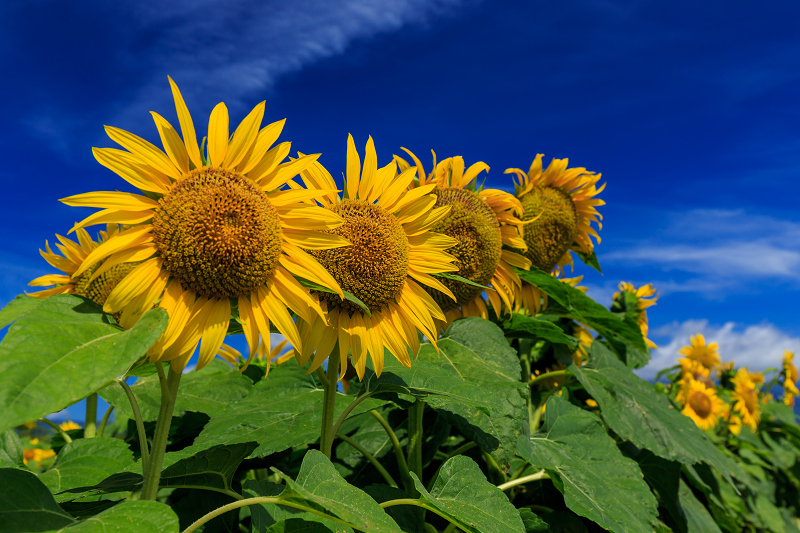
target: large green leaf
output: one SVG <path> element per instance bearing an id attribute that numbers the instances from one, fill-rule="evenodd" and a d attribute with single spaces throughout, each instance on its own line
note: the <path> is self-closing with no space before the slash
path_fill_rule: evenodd
<path id="1" fill-rule="evenodd" d="M 219 359 L 215 359 L 201 370 L 185 374 L 181 380 L 175 407 L 176 414 L 185 411 L 201 412 L 213 416 L 221 411 L 227 406 L 244 398 L 252 387 L 252 381 Z M 161 397 L 160 383 L 157 375 L 152 375 L 137 380 L 131 387 L 141 411 L 142 418 L 147 421 L 156 420 L 159 412 Z M 99 392 L 100 396 L 109 403 L 115 406 L 118 412 L 133 419 L 133 413 L 126 395 L 119 385 L 113 384 Z"/>
<path id="2" fill-rule="evenodd" d="M 308 521 L 298 518 L 289 518 L 276 523 L 271 526 L 267 529 L 267 533 L 333 533 L 336 531 L 319 522 L 314 522 Z"/>
<path id="3" fill-rule="evenodd" d="M 0 467 L 24 467 L 23 452 L 23 445 L 15 430 L 7 430 L 4 432 L 0 433 Z"/>
<path id="4" fill-rule="evenodd" d="M 309 529 L 308 533 L 327 533 L 328 531 L 336 533 L 353 533 L 353 529 L 325 518 L 317 514 L 292 507 L 278 505 L 271 503 L 250 506 L 252 521 L 252 528 L 254 533 L 270 533 L 282 531 L 279 527 L 296 527 L 300 521 L 308 525 Z M 259 497 L 278 497 L 286 488 L 282 485 L 263 480 L 247 480 L 243 485 L 243 495 L 248 498 Z M 281 523 L 292 522 L 286 526 L 280 526 Z M 295 531 L 289 528 L 284 531 Z"/>
<path id="5" fill-rule="evenodd" d="M 422 386 L 435 384 L 443 389 L 450 387 L 470 400 L 462 402 L 445 394 L 428 396 L 425 401 L 482 448 L 493 455 L 502 468 L 507 467 L 514 456 L 517 438 L 522 434 L 523 422 L 527 420 L 527 400 L 529 389 L 526 384 L 520 382 L 520 362 L 515 350 L 509 347 L 501 329 L 491 322 L 480 318 L 472 317 L 455 321 L 438 342 L 439 352 L 430 344 L 422 345 L 418 356 L 409 369 L 403 369 L 398 365 L 391 365 L 391 372 L 407 383 Z M 441 369 L 450 373 L 446 379 Z M 459 389 L 455 386 L 459 381 L 463 383 Z M 428 371 L 433 377 L 428 381 Z"/>
<path id="6" fill-rule="evenodd" d="M 40 532 L 59 528 L 74 523 L 74 519 L 58 506 L 49 490 L 32 472 L 20 469 L 10 468 L 0 468 L 0 531 L 7 533 Z"/>
<path id="7" fill-rule="evenodd" d="M 577 514 L 594 521 L 609 531 L 650 531 L 658 525 L 656 500 L 644 480 L 636 462 L 623 456 L 597 416 L 576 406 L 556 395 L 547 400 L 544 428 L 529 438 L 521 437 L 517 452 L 533 465 L 548 470 L 554 485 L 563 493 L 566 506 Z"/>
<path id="8" fill-rule="evenodd" d="M 67 444 L 59 453 L 53 465 L 45 472 L 40 475 L 40 479 L 53 494 L 68 490 L 96 484 L 113 474 L 120 472 L 126 467 L 133 462 L 133 455 L 124 441 L 119 439 L 102 437 L 104 438 L 81 439 L 75 440 Z M 74 498 L 57 496 L 58 500 Z"/>
<path id="9" fill-rule="evenodd" d="M 162 471 L 161 478 L 161 485 L 167 487 L 196 487 L 213 488 L 222 491 L 232 491 L 233 476 L 239 465 L 259 444 L 252 442 L 225 446 L 218 446 L 202 451 L 174 464 Z"/>
<path id="10" fill-rule="evenodd" d="M 525 533 L 525 528 L 518 510 L 512 505 L 502 490 L 487 481 L 479 466 L 467 456 L 455 456 L 442 465 L 433 487 L 429 493 L 414 473 L 410 473 L 420 494 L 420 500 L 435 509 L 468 533 Z"/>
<path id="11" fill-rule="evenodd" d="M 91 302 L 72 295 L 58 295 L 45 300 L 13 324 L 0 345 L 0 431 L 60 410 L 102 388 L 121 375 L 155 343 L 167 325 L 167 313 L 162 309 L 151 310 L 131 329 L 127 331 L 109 323 L 109 316 L 104 314 Z"/>
<path id="12" fill-rule="evenodd" d="M 510 317 L 505 317 L 501 325 L 506 335 L 510 337 L 529 338 L 545 340 L 555 344 L 562 344 L 567 346 L 571 351 L 575 351 L 578 346 L 578 339 L 567 334 L 553 322 L 541 319 L 535 316 L 529 316 L 517 313 L 513 313 Z"/>
<path id="13" fill-rule="evenodd" d="M 589 363 L 585 367 L 570 366 L 569 370 L 599 404 L 602 417 L 611 429 L 624 440 L 628 440 L 638 447 L 648 449 L 660 457 L 686 464 L 705 462 L 712 465 L 726 476 L 732 474 L 744 481 L 745 475 L 737 465 L 722 455 L 695 424 L 692 420 L 673 408 L 665 396 L 658 393 L 652 385 L 635 375 L 600 343 L 596 342 L 591 345 Z"/>
<path id="14" fill-rule="evenodd" d="M 575 288 L 532 266 L 529 271 L 517 270 L 520 278 L 536 286 L 558 305 L 549 305 L 547 312 L 570 318 L 596 331 L 614 345 L 615 350 L 628 362 L 629 366 L 642 367 L 649 359 L 649 353 L 640 330 L 636 321 L 621 314 L 614 314 Z"/>
<path id="15" fill-rule="evenodd" d="M 385 510 L 405 533 L 427 533 L 425 525 L 425 510 L 421 507 L 410 505 L 399 505 L 386 508 Z M 405 499 L 413 499 L 411 495 L 400 489 L 381 484 L 368 485 L 364 490 L 380 504 L 390 500 Z"/>
<path id="16" fill-rule="evenodd" d="M 346 482 L 336 470 L 332 463 L 318 450 L 309 450 L 304 458 L 296 481 L 276 469 L 272 468 L 286 482 L 286 487 L 279 497 L 284 501 L 314 507 L 326 511 L 340 519 L 354 525 L 360 531 L 391 532 L 399 533 L 403 532 L 377 502 L 364 492 Z"/>
<path id="17" fill-rule="evenodd" d="M 525 533 L 550 533 L 551 529 L 547 523 L 536 515 L 528 508 L 523 508 L 518 511 L 525 527 Z"/>
<path id="18" fill-rule="evenodd" d="M 143 533 L 178 533 L 179 529 L 178 519 L 174 512 L 166 505 L 155 501 L 125 501 L 79 523 L 57 530 L 57 533 Z"/>
<path id="19" fill-rule="evenodd" d="M 647 482 L 657 493 L 660 506 L 666 509 L 672 519 L 675 533 L 687 533 L 687 520 L 681 505 L 679 494 L 681 471 L 681 463 L 664 459 L 655 455 L 648 450 L 637 450 L 634 454 L 629 454 L 639 465 Z"/>
<path id="20" fill-rule="evenodd" d="M 720 529 L 707 509 L 694 495 L 686 483 L 680 479 L 679 495 L 681 507 L 685 515 L 685 519 L 687 524 L 687 529 L 689 533 L 722 533 Z"/>
<path id="21" fill-rule="evenodd" d="M 13 300 L 0 310 L 0 328 L 4 328 L 28 313 L 45 300 L 39 298 L 35 298 L 24 294 L 20 294 Z"/>

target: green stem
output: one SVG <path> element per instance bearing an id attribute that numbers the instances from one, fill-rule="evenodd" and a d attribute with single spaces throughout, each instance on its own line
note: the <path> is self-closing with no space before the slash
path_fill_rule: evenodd
<path id="1" fill-rule="evenodd" d="M 164 377 L 164 371 L 160 363 L 156 363 L 156 368 L 158 372 L 162 388 L 161 407 L 155 430 L 150 458 L 147 470 L 147 475 L 144 479 L 141 496 L 141 500 L 156 500 L 159 487 L 160 477 L 165 452 L 175 403 L 177 396 L 178 388 L 182 374 L 174 372 L 170 367 L 168 377 Z"/>
<path id="2" fill-rule="evenodd" d="M 196 521 L 183 531 L 183 533 L 192 533 L 201 527 L 201 526 L 214 518 L 232 510 L 251 505 L 264 504 L 277 504 L 298 509 L 315 514 L 342 525 L 355 529 L 356 526 L 331 515 L 329 515 L 313 508 L 289 501 L 285 501 L 278 497 L 254 497 L 233 502 L 217 509 L 205 515 Z"/>
<path id="3" fill-rule="evenodd" d="M 526 476 L 498 485 L 499 489 L 504 491 L 516 486 L 530 482 L 545 479 L 551 479 L 544 469 L 536 473 Z"/>
<path id="4" fill-rule="evenodd" d="M 103 436 L 106 425 L 111 414 L 114 409 L 114 405 L 109 405 L 102 419 L 97 432 L 97 437 L 101 437 Z"/>
<path id="5" fill-rule="evenodd" d="M 147 478 L 147 471 L 149 464 L 149 451 L 146 433 L 145 432 L 143 421 L 138 403 L 133 392 L 124 379 L 117 378 L 116 381 L 123 389 L 131 406 L 136 425 L 140 447 L 140 452 L 143 471 L 143 477 Z M 160 363 L 156 363 L 156 367 L 160 369 Z"/>
<path id="6" fill-rule="evenodd" d="M 60 433 L 65 442 L 68 443 L 72 442 L 72 440 L 65 430 L 64 430 L 58 425 L 48 419 L 44 418 L 40 418 L 39 421 L 46 424 L 53 428 L 56 432 Z"/>
<path id="7" fill-rule="evenodd" d="M 338 383 L 338 377 L 340 358 L 338 346 L 335 346 L 328 358 L 328 363 L 326 375 L 326 382 L 323 382 L 324 396 L 322 415 L 322 420 L 320 444 L 322 453 L 329 459 L 331 458 L 333 442 L 335 435 L 333 425 L 333 421 Z"/>
<path id="8" fill-rule="evenodd" d="M 389 437 L 394 449 L 401 477 L 407 492 L 416 492 L 413 480 L 409 474 L 409 469 L 400 443 L 395 433 L 387 421 L 375 410 L 368 411 L 379 423 L 383 428 Z"/>
<path id="9" fill-rule="evenodd" d="M 412 404 L 408 412 L 408 454 L 409 468 L 422 482 L 422 468 L 423 422 L 423 417 L 425 404 L 422 400 L 418 399 Z"/>
<path id="10" fill-rule="evenodd" d="M 323 371 L 322 367 L 318 367 L 316 370 L 316 374 L 321 383 L 322 383 L 323 387 L 327 387 L 328 381 L 324 371 Z"/>
<path id="11" fill-rule="evenodd" d="M 530 420 L 530 428 L 531 434 L 538 430 L 547 400 L 549 399 L 549 397 L 558 392 L 561 388 L 554 388 L 546 393 L 541 400 L 532 417 Z"/>
<path id="12" fill-rule="evenodd" d="M 561 370 L 557 370 L 545 373 L 540 375 L 533 378 L 528 381 L 528 385 L 531 386 L 540 381 L 545 379 L 558 377 L 565 376 L 569 374 L 567 369 L 563 369 Z"/>
<path id="13" fill-rule="evenodd" d="M 488 468 L 495 471 L 501 480 L 505 480 L 506 476 L 505 472 L 501 469 L 496 461 L 488 452 L 482 451 L 482 456 Z"/>
<path id="14" fill-rule="evenodd" d="M 456 524 L 451 522 L 443 532 L 444 533 L 451 533 L 455 530 Z"/>
<path id="15" fill-rule="evenodd" d="M 334 435 L 338 433 L 342 424 L 353 410 L 362 402 L 370 397 L 375 393 L 371 392 L 358 397 L 349 405 L 347 407 L 337 420 L 334 425 L 333 429 Z"/>
<path id="16" fill-rule="evenodd" d="M 410 505 L 419 507 L 425 509 L 434 513 L 451 523 L 452 528 L 453 527 L 460 525 L 452 520 L 454 519 L 447 516 L 437 509 L 419 500 L 413 499 L 397 499 L 381 503 L 380 506 L 385 509 L 386 508 L 399 505 Z"/>
<path id="17" fill-rule="evenodd" d="M 92 438 L 96 436 L 97 424 L 97 406 L 98 398 L 97 393 L 91 393 L 86 399 L 85 423 L 84 432 L 84 438 Z"/>
<path id="18" fill-rule="evenodd" d="M 377 459 L 359 444 L 349 437 L 343 434 L 339 433 L 337 437 L 354 448 L 366 458 L 379 472 L 391 487 L 397 488 L 398 486 L 390 474 L 380 463 Z"/>
<path id="19" fill-rule="evenodd" d="M 477 446 L 478 445 L 474 442 L 471 441 L 464 444 L 445 456 L 443 463 L 454 457 L 460 455 L 469 450 Z"/>

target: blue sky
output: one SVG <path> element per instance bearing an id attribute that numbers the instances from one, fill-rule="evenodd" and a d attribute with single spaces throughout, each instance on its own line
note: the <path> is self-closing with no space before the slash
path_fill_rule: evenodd
<path id="1" fill-rule="evenodd" d="M 515 2 L 463 0 L 296 0 L 292 2 L 226 1 L 173 1 L 68 2 L 27 0 L 2 2 L 0 44 L 4 82 L 0 84 L 3 155 L 0 224 L 7 229 L 0 248 L 0 299 L 8 300 L 25 289 L 28 279 L 51 271 L 36 251 L 57 232 L 61 233 L 89 212 L 61 205 L 57 198 L 93 190 L 126 190 L 127 184 L 92 159 L 91 146 L 113 146 L 103 133 L 103 124 L 118 126 L 156 142 L 158 136 L 148 111 L 155 110 L 177 125 L 167 79 L 171 74 L 182 90 L 200 132 L 216 102 L 225 101 L 236 123 L 257 103 L 266 99 L 266 120 L 288 119 L 281 139 L 293 141 L 293 150 L 322 154 L 320 161 L 337 177 L 344 167 L 346 135 L 352 133 L 361 147 L 371 133 L 384 164 L 404 145 L 423 157 L 432 147 L 440 156 L 463 155 L 468 163 L 483 159 L 490 167 L 488 186 L 511 188 L 506 167 L 527 167 L 538 152 L 602 173 L 605 182 L 602 242 L 597 248 L 605 276 L 578 265 L 592 296 L 607 304 L 619 280 L 656 284 L 662 297 L 650 313 L 652 337 L 663 347 L 654 356 L 654 367 L 670 362 L 691 333 L 702 332 L 722 345 L 722 355 L 759 369 L 775 362 L 786 348 L 800 351 L 800 325 L 794 301 L 800 294 L 800 214 L 795 193 L 800 167 L 800 34 L 796 29 L 800 6 L 789 1 L 713 3 L 636 1 Z"/>

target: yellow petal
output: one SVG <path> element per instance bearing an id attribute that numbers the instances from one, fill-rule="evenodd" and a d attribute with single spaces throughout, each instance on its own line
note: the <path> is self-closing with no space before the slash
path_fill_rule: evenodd
<path id="1" fill-rule="evenodd" d="M 331 210 L 319 207 L 312 207 L 304 205 L 301 207 L 278 207 L 278 211 L 283 227 L 291 229 L 306 230 L 329 230 L 334 229 L 342 225 L 344 221 L 341 216 Z"/>
<path id="2" fill-rule="evenodd" d="M 464 173 L 460 183 L 458 186 L 463 188 L 467 185 L 474 179 L 475 179 L 480 172 L 484 171 L 488 172 L 491 168 L 483 162 L 476 162 L 467 169 Z"/>
<path id="3" fill-rule="evenodd" d="M 184 144 L 189 157 L 196 168 L 201 168 L 203 164 L 192 119 L 184 100 L 177 86 L 170 76 L 168 76 L 183 137 Z"/>
<path id="4" fill-rule="evenodd" d="M 314 258 L 293 244 L 286 242 L 284 245 L 284 254 L 279 258 L 279 263 L 293 274 L 333 290 L 343 299 L 343 291 L 331 274 Z"/>
<path id="5" fill-rule="evenodd" d="M 184 174 L 189 174 L 189 159 L 187 151 L 179 135 L 172 125 L 165 119 L 157 113 L 150 111 L 153 117 L 166 153 L 174 165 Z"/>
<path id="6" fill-rule="evenodd" d="M 265 102 L 261 102 L 244 118 L 233 134 L 228 151 L 222 164 L 223 168 L 235 168 L 242 160 L 256 141 L 265 110 Z"/>
<path id="7" fill-rule="evenodd" d="M 271 283 L 275 285 L 273 293 L 307 322 L 311 324 L 314 320 L 314 316 L 311 312 L 317 313 L 323 324 L 327 323 L 326 318 L 319 304 L 302 285 L 283 268 L 278 265 L 271 279 Z"/>
<path id="8" fill-rule="evenodd" d="M 367 331 L 368 347 L 376 374 L 379 378 L 382 371 L 384 360 L 384 345 L 380 326 L 378 321 L 380 315 L 376 313 L 369 317 L 364 318 Z"/>
<path id="9" fill-rule="evenodd" d="M 302 350 L 302 343 L 296 325 L 292 319 L 285 306 L 272 290 L 272 286 L 265 289 L 259 286 L 258 291 L 264 303 L 269 316 L 276 327 L 289 341 L 297 350 Z"/>
<path id="10" fill-rule="evenodd" d="M 400 224 L 406 224 L 414 221 L 430 212 L 436 202 L 436 196 L 432 195 L 428 195 L 408 204 L 396 214 L 396 218 Z"/>
<path id="11" fill-rule="evenodd" d="M 149 165 L 161 172 L 176 179 L 180 178 L 181 174 L 180 170 L 174 165 L 167 155 L 152 144 L 145 140 L 137 136 L 123 130 L 106 125 L 105 129 L 110 138 L 141 159 L 144 164 Z"/>
<path id="12" fill-rule="evenodd" d="M 93 155 L 99 163 L 117 174 L 129 183 L 141 190 L 162 193 L 166 193 L 169 180 L 165 175 L 155 170 L 133 161 L 136 158 L 121 150 L 110 148 L 92 148 Z"/>
<path id="13" fill-rule="evenodd" d="M 369 196 L 377 170 L 377 155 L 375 149 L 373 140 L 370 135 L 366 145 L 364 162 L 358 192 L 359 197 L 367 201 Z"/>
<path id="14" fill-rule="evenodd" d="M 353 138 L 351 134 L 348 134 L 347 149 L 346 176 L 346 188 L 349 199 L 356 199 L 359 188 L 359 179 L 361 167 L 360 158 L 355 146 Z"/>
<path id="15" fill-rule="evenodd" d="M 401 149 L 408 153 L 414 162 L 417 168 L 420 185 L 424 185 L 427 181 L 427 175 L 425 172 L 422 164 L 415 154 L 414 154 L 409 150 L 401 146 Z"/>
<path id="16" fill-rule="evenodd" d="M 291 148 L 291 142 L 285 142 L 277 145 L 266 152 L 252 169 L 247 174 L 249 178 L 258 184 L 266 177 L 272 174 L 277 167 L 287 156 Z"/>
<path id="17" fill-rule="evenodd" d="M 160 271 L 154 282 L 143 292 L 126 305 L 122 312 L 119 324 L 126 329 L 131 329 L 145 313 L 151 310 L 163 293 L 169 278 L 169 273 L 165 271 Z"/>
<path id="18" fill-rule="evenodd" d="M 212 166 L 221 166 L 228 152 L 229 128 L 229 123 L 228 110 L 224 103 L 219 103 L 212 111 L 209 121 L 208 132 L 208 142 L 207 146 L 208 154 Z"/>
<path id="19" fill-rule="evenodd" d="M 152 257 L 157 251 L 155 245 L 149 244 L 131 247 L 115 253 L 106 258 L 103 262 L 92 275 L 89 280 L 89 284 L 98 278 L 98 277 L 112 268 L 122 263 L 131 262 L 139 262 L 144 261 Z"/>
<path id="20" fill-rule="evenodd" d="M 229 298 L 220 298 L 214 303 L 203 327 L 201 344 L 198 357 L 197 370 L 201 369 L 211 361 L 217 353 L 222 345 L 229 325 L 231 311 Z"/>
<path id="21" fill-rule="evenodd" d="M 332 193 L 340 192 L 335 189 L 330 190 L 310 189 L 299 188 L 301 189 L 293 189 L 276 191 L 269 194 L 269 199 L 270 203 L 276 206 L 283 206 L 305 202 L 309 200 L 314 200 L 322 196 Z"/>
<path id="22" fill-rule="evenodd" d="M 151 285 L 155 283 L 161 271 L 162 261 L 160 258 L 153 258 L 144 262 L 138 266 L 120 281 L 108 296 L 103 308 L 106 313 L 113 313 L 121 311 L 129 302 L 144 292 L 148 290 Z"/>
<path id="23" fill-rule="evenodd" d="M 247 364 L 254 357 L 259 347 L 259 332 L 248 296 L 240 296 L 238 299 L 239 319 L 242 325 L 243 331 L 249 347 L 249 354 L 247 358 Z"/>
<path id="24" fill-rule="evenodd" d="M 289 162 L 279 165 L 273 175 L 269 175 L 261 180 L 261 188 L 265 191 L 269 191 L 278 188 L 286 183 L 290 179 L 299 174 L 315 162 L 321 154 L 310 154 Z"/>
<path id="25" fill-rule="evenodd" d="M 274 142 L 278 139 L 287 119 L 284 119 L 268 125 L 260 130 L 255 142 L 248 153 L 239 164 L 238 171 L 242 174 L 248 174 L 262 159 Z M 286 153 L 288 154 L 289 148 L 287 147 Z"/>
<path id="26" fill-rule="evenodd" d="M 29 286 L 40 286 L 59 285 L 72 283 L 72 278 L 66 275 L 53 274 L 47 275 L 36 278 L 28 283 Z"/>
<path id="27" fill-rule="evenodd" d="M 350 245 L 351 243 L 342 237 L 317 231 L 305 231 L 299 230 L 283 229 L 283 238 L 292 243 L 305 249 L 331 249 Z"/>
<path id="28" fill-rule="evenodd" d="M 102 259 L 127 248 L 142 245 L 152 241 L 152 226 L 148 225 L 135 227 L 121 232 L 105 241 L 88 255 L 84 261 L 74 274 L 75 276 L 79 275 Z"/>
<path id="29" fill-rule="evenodd" d="M 105 208 L 133 211 L 141 211 L 158 207 L 158 202 L 144 196 L 131 193 L 115 191 L 99 191 L 76 195 L 64 198 L 59 201 L 71 206 L 79 206 Z"/>
<path id="30" fill-rule="evenodd" d="M 152 210 L 140 211 L 125 211 L 114 209 L 104 209 L 88 217 L 79 223 L 75 224 L 68 233 L 71 233 L 85 227 L 98 224 L 108 223 L 133 225 L 142 223 L 151 219 L 153 214 Z"/>

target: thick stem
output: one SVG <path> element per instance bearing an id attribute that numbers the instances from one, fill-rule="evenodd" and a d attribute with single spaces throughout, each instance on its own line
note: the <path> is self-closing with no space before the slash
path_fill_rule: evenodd
<path id="1" fill-rule="evenodd" d="M 140 447 L 140 452 L 143 470 L 143 477 L 147 477 L 147 469 L 149 465 L 149 451 L 147 439 L 141 414 L 138 403 L 131 389 L 127 384 L 124 379 L 118 378 L 116 380 L 124 390 L 131 406 L 133 412 L 137 430 Z M 160 363 L 156 363 L 156 367 L 160 368 Z"/>
<path id="2" fill-rule="evenodd" d="M 156 366 L 162 387 L 161 407 L 155 430 L 149 464 L 147 468 L 147 475 L 144 479 L 141 496 L 141 500 L 155 500 L 158 492 L 161 471 L 169 433 L 170 426 L 179 385 L 182 374 L 174 372 L 170 367 L 168 377 L 164 378 L 164 370 L 158 362 Z"/>
<path id="3" fill-rule="evenodd" d="M 422 481 L 422 456 L 423 434 L 423 418 L 425 403 L 421 400 L 417 399 L 408 410 L 408 459 L 410 471 L 415 473 L 418 478 Z"/>
<path id="4" fill-rule="evenodd" d="M 215 510 L 205 515 L 196 521 L 183 531 L 183 533 L 191 533 L 195 531 L 203 525 L 214 518 L 232 510 L 251 505 L 264 504 L 278 504 L 284 506 L 291 507 L 315 514 L 350 528 L 357 527 L 336 517 L 322 512 L 316 509 L 289 501 L 285 501 L 278 497 L 254 497 L 230 503 Z"/>
<path id="5" fill-rule="evenodd" d="M 401 477 L 405 488 L 407 492 L 412 493 L 417 492 L 413 480 L 409 474 L 409 469 L 400 443 L 395 433 L 387 421 L 375 410 L 368 411 L 381 425 L 389 437 L 394 449 Z"/>
<path id="6" fill-rule="evenodd" d="M 352 411 L 362 402 L 367 399 L 371 397 L 374 393 L 370 392 L 363 395 L 357 398 L 349 405 L 347 407 L 337 420 L 334 425 L 333 429 L 334 435 L 338 433 L 342 424 L 347 418 Z"/>
<path id="7" fill-rule="evenodd" d="M 114 405 L 109 405 L 102 419 L 97 432 L 97 437 L 102 437 L 106 426 L 108 421 L 111 414 L 114 409 Z"/>
<path id="8" fill-rule="evenodd" d="M 530 482 L 545 479 L 550 479 L 550 476 L 543 470 L 531 475 L 526 476 L 498 485 L 499 489 L 504 491 L 516 486 Z"/>
<path id="9" fill-rule="evenodd" d="M 97 406 L 98 398 L 97 393 L 91 393 L 86 399 L 86 412 L 85 417 L 84 438 L 92 438 L 96 436 L 97 424 Z"/>
<path id="10" fill-rule="evenodd" d="M 39 421 L 46 424 L 53 428 L 56 432 L 60 433 L 65 442 L 68 443 L 72 442 L 72 440 L 65 430 L 64 430 L 58 425 L 48 419 L 44 418 L 40 418 Z"/>
<path id="11" fill-rule="evenodd" d="M 340 360 L 338 345 L 329 356 L 326 377 L 326 382 L 323 382 L 324 394 L 324 398 L 322 416 L 321 439 L 321 452 L 329 459 L 331 458 L 333 441 L 335 436 L 333 428 L 334 424 L 333 420 L 338 383 L 338 376 Z"/>
<path id="12" fill-rule="evenodd" d="M 380 473 L 391 487 L 397 488 L 398 486 L 390 474 L 380 463 L 377 459 L 364 448 L 352 439 L 344 434 L 337 434 L 337 437 L 354 448 L 366 458 Z"/>

